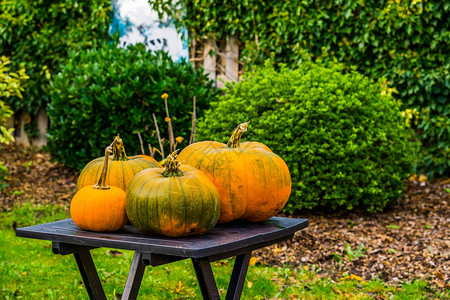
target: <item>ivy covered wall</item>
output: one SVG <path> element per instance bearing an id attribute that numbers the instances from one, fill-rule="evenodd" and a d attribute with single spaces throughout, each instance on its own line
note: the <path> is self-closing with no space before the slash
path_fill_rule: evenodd
<path id="1" fill-rule="evenodd" d="M 358 71 L 376 80 L 384 76 L 396 96 L 403 101 L 405 109 L 416 118 L 416 132 L 423 145 L 417 171 L 426 173 L 430 178 L 434 175 L 446 176 L 450 174 L 450 103 L 449 89 L 450 51 L 450 35 L 448 30 L 450 22 L 450 2 L 435 0 L 425 1 L 417 0 L 409 1 L 391 0 L 315 1 L 311 0 L 293 1 L 233 0 L 221 1 L 199 0 L 182 0 L 173 2 L 168 0 L 150 1 L 156 9 L 167 12 L 176 18 L 178 26 L 186 26 L 194 39 L 200 39 L 204 37 L 225 38 L 230 35 L 237 35 L 239 42 L 241 59 L 247 68 L 260 64 L 274 52 L 276 62 L 283 62 L 293 67 L 301 63 L 305 51 L 314 59 L 327 57 L 345 63 L 348 67 L 355 66 Z"/>

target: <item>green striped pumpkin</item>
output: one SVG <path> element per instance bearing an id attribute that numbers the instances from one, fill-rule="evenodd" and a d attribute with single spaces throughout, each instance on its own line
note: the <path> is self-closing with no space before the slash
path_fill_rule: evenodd
<path id="1" fill-rule="evenodd" d="M 155 234 L 173 237 L 204 234 L 215 226 L 220 214 L 220 200 L 218 191 L 210 180 L 199 169 L 186 165 L 180 165 L 176 160 L 176 152 L 166 158 L 166 169 L 156 168 L 146 169 L 137 174 L 130 182 L 126 198 L 126 210 L 129 220 L 134 227 L 144 234 L 151 235 Z"/>

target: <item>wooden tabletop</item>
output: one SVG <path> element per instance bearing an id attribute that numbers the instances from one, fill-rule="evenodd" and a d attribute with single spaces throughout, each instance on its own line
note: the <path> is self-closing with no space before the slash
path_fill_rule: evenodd
<path id="1" fill-rule="evenodd" d="M 172 238 L 161 236 L 147 236 L 140 234 L 132 225 L 126 225 L 119 231 L 112 233 L 95 232 L 82 230 L 70 219 L 16 229 L 16 236 L 36 239 L 49 240 L 55 242 L 91 247 L 104 247 L 138 251 L 143 252 L 190 258 L 214 257 L 218 259 L 230 252 L 236 253 L 254 250 L 293 237 L 295 232 L 308 227 L 308 220 L 295 218 L 274 217 L 266 221 L 254 223 L 239 221 L 218 225 L 205 235 L 176 238 Z"/>

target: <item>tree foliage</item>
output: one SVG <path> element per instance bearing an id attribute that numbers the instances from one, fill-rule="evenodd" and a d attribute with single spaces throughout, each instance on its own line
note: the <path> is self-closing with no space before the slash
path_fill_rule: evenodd
<path id="1" fill-rule="evenodd" d="M 137 132 L 141 134 L 147 155 L 149 142 L 153 147 L 159 148 L 153 117 L 153 112 L 157 119 L 161 137 L 167 140 L 168 136 L 165 102 L 161 97 L 164 93 L 168 94 L 168 105 L 175 137 L 179 136 L 184 138 L 186 144 L 190 136 L 193 106 L 193 97 L 196 96 L 196 106 L 199 117 L 209 106 L 209 102 L 216 96 L 217 91 L 201 70 L 196 71 L 188 62 L 174 63 L 167 54 L 160 52 L 156 54 L 146 51 L 143 45 L 130 46 L 126 49 L 118 48 L 115 44 L 105 43 L 99 47 L 84 51 L 71 51 L 67 64 L 62 68 L 61 73 L 52 77 L 51 92 L 51 101 L 48 111 L 51 123 L 48 138 L 48 148 L 53 156 L 59 161 L 79 170 L 91 160 L 103 155 L 104 147 L 110 144 L 114 136 L 120 133 L 129 155 L 141 154 L 141 147 Z M 169 152 L 166 141 L 165 155 Z"/>
<path id="2" fill-rule="evenodd" d="M 12 69 L 19 69 L 20 64 L 24 64 L 27 74 L 30 78 L 23 93 L 24 97 L 13 96 L 7 99 L 14 111 L 25 108 L 32 114 L 37 114 L 39 109 L 46 106 L 49 101 L 49 85 L 51 77 L 60 71 L 61 64 L 66 62 L 69 51 L 89 48 L 108 38 L 108 26 L 110 22 L 111 5 L 109 0 L 92 1 L 60 0 L 55 1 L 35 0 L 0 1 L 0 53 L 10 57 Z"/>

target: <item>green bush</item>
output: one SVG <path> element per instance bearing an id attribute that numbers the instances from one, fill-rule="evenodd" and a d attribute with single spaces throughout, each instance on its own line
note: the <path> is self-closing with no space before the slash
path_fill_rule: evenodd
<path id="1" fill-rule="evenodd" d="M 14 128 L 6 129 L 6 123 L 8 119 L 13 116 L 13 111 L 4 103 L 8 98 L 12 96 L 22 97 L 23 87 L 24 81 L 28 78 L 23 67 L 17 72 L 10 72 L 9 64 L 12 64 L 8 57 L 2 56 L 0 59 L 0 143 L 8 144 L 9 142 L 14 141 L 13 132 Z M 1 161 L 0 166 L 1 168 Z M 1 174 L 0 179 L 1 181 Z"/>
<path id="2" fill-rule="evenodd" d="M 24 82 L 29 77 L 25 74 L 25 70 L 22 64 L 20 69 L 16 72 L 11 72 L 8 65 L 11 64 L 10 59 L 2 55 L 0 58 L 0 144 L 8 144 L 14 140 L 13 132 L 14 128 L 6 129 L 6 121 L 13 116 L 13 111 L 3 101 L 12 96 L 22 97 L 23 86 Z M 0 190 L 8 184 L 3 183 L 3 178 L 10 174 L 7 169 L 0 160 Z"/>
<path id="3" fill-rule="evenodd" d="M 0 54 L 11 57 L 12 69 L 20 69 L 19 65 L 23 62 L 30 78 L 24 92 L 24 97 L 10 97 L 7 102 L 15 112 L 21 109 L 26 109 L 33 115 L 37 114 L 40 108 L 45 107 L 49 100 L 49 84 L 51 75 L 60 72 L 60 64 L 65 62 L 70 50 L 78 50 L 93 47 L 101 41 L 108 39 L 108 28 L 110 21 L 111 4 L 110 0 L 90 1 L 64 0 L 47 1 L 43 0 L 15 0 L 13 1 L 0 1 Z"/>
<path id="4" fill-rule="evenodd" d="M 381 87 L 355 71 L 344 73 L 341 65 L 336 65 L 328 68 L 309 62 L 305 62 L 296 69 L 291 71 L 282 63 L 279 72 L 269 63 L 253 72 L 246 74 L 245 79 L 233 87 L 229 86 L 224 96 L 211 103 L 211 109 L 206 112 L 198 127 L 199 139 L 226 142 L 235 126 L 241 122 L 251 120 L 248 132 L 243 136 L 244 140 L 258 141 L 267 145 L 286 161 L 291 173 L 293 184 L 291 197 L 286 208 L 291 212 L 297 209 L 323 206 L 335 209 L 341 207 L 351 209 L 357 206 L 362 207 L 371 212 L 383 209 L 389 203 L 393 203 L 402 195 L 403 181 L 409 174 L 415 149 L 414 144 L 408 140 L 413 136 L 399 109 L 399 103 L 386 93 Z"/>
<path id="5" fill-rule="evenodd" d="M 271 53 L 277 53 L 274 60 L 296 66 L 301 60 L 302 49 L 306 49 L 315 59 L 327 55 L 334 57 L 348 66 L 356 66 L 358 71 L 375 80 L 385 77 L 392 88 L 397 88 L 398 94 L 394 96 L 403 101 L 406 108 L 427 109 L 419 117 L 419 123 L 415 129 L 421 135 L 422 149 L 417 168 L 418 172 L 425 173 L 429 176 L 450 174 L 450 126 L 438 120 L 450 120 L 450 75 L 450 51 L 449 24 L 450 6 L 449 2 L 440 0 L 418 1 L 367 0 L 337 1 L 292 1 L 230 0 L 225 2 L 205 0 L 153 0 L 154 7 L 176 15 L 177 22 L 187 27 L 194 39 L 200 39 L 206 36 L 212 36 L 219 40 L 234 34 L 238 37 L 241 60 L 248 67 L 260 64 L 269 57 Z M 180 5 L 184 7 L 181 15 L 175 8 Z"/>
<path id="6" fill-rule="evenodd" d="M 196 95 L 196 107 L 199 114 L 209 107 L 209 102 L 218 92 L 204 74 L 202 70 L 195 71 L 188 62 L 174 63 L 167 54 L 160 52 L 155 55 L 146 51 L 142 44 L 121 49 L 112 44 L 106 44 L 96 49 L 71 53 L 68 63 L 62 67 L 61 73 L 54 77 L 51 86 L 51 103 L 48 108 L 51 124 L 48 136 L 48 149 L 57 160 L 70 166 L 80 169 L 91 160 L 103 155 L 105 147 L 110 144 L 116 134 L 120 133 L 125 145 L 128 155 L 140 154 L 141 150 L 137 132 L 142 135 L 145 149 L 148 155 L 147 142 L 159 149 L 152 113 L 156 115 L 162 138 L 168 139 L 167 124 L 164 120 L 166 115 L 164 101 L 160 96 L 164 93 L 169 93 L 168 104 L 175 136 L 185 137 L 184 145 L 189 140 L 192 120 L 193 99 Z M 165 154 L 169 151 L 166 147 Z"/>

